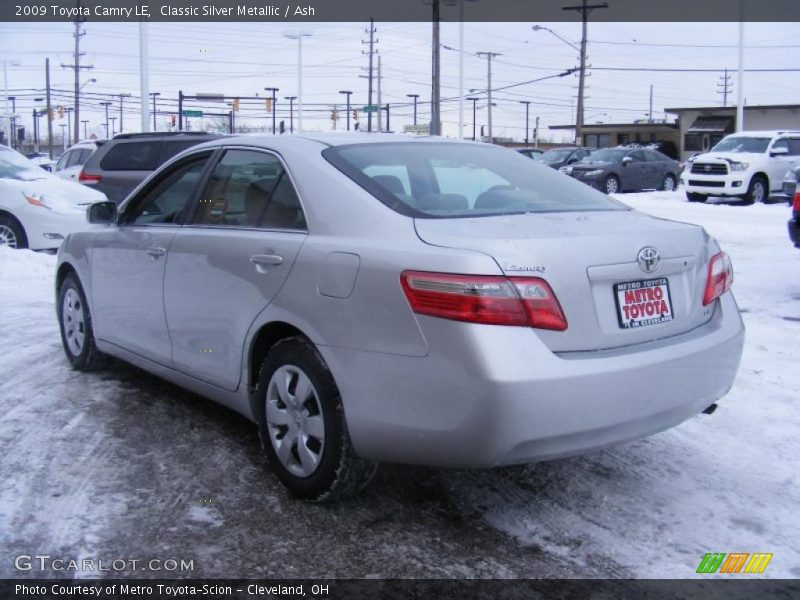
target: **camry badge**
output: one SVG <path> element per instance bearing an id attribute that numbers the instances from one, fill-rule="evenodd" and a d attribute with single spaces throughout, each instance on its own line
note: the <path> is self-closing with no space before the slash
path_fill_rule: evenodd
<path id="1" fill-rule="evenodd" d="M 650 273 L 656 271 L 660 265 L 661 259 L 658 250 L 653 247 L 645 247 L 640 250 L 638 254 L 638 263 L 643 272 Z"/>

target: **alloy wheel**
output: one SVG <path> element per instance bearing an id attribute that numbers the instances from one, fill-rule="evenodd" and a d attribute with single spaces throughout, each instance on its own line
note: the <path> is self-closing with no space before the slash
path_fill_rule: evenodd
<path id="1" fill-rule="evenodd" d="M 618 184 L 616 178 L 611 177 L 606 180 L 605 186 L 606 188 L 606 193 L 610 194 L 618 192 Z"/>
<path id="2" fill-rule="evenodd" d="M 673 191 L 675 188 L 675 181 L 673 177 L 671 176 L 667 176 L 664 181 L 663 188 L 664 191 Z"/>
<path id="3" fill-rule="evenodd" d="M 0 225 L 0 245 L 6 245 L 12 248 L 17 248 L 17 238 L 14 232 L 11 228 L 6 225 Z"/>
<path id="4" fill-rule="evenodd" d="M 321 461 L 325 442 L 325 425 L 322 405 L 315 387 L 304 371 L 294 365 L 285 365 L 278 368 L 273 374 L 268 384 L 266 394 L 266 422 L 270 441 L 280 462 L 289 472 L 298 477 L 309 477 L 316 471 Z"/>
<path id="5" fill-rule="evenodd" d="M 753 183 L 752 199 L 755 203 L 759 203 L 764 201 L 765 197 L 765 187 L 762 181 L 758 180 Z"/>

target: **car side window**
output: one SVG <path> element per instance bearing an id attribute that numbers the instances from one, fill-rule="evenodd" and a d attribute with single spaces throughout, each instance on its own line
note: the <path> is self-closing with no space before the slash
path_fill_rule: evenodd
<path id="1" fill-rule="evenodd" d="M 791 138 L 788 140 L 789 144 L 789 155 L 796 156 L 800 156 L 800 138 Z"/>
<path id="2" fill-rule="evenodd" d="M 644 161 L 646 160 L 645 155 L 643 151 L 638 150 L 630 153 L 629 156 L 635 161 Z"/>
<path id="3" fill-rule="evenodd" d="M 84 164 L 86 158 L 88 158 L 88 150 L 83 149 L 79 149 L 71 152 L 68 162 L 65 164 L 65 168 L 67 168 Z"/>
<path id="4" fill-rule="evenodd" d="M 282 229 L 305 229 L 305 220 L 299 200 L 290 180 L 277 156 L 268 153 L 249 150 L 232 149 L 227 151 L 215 167 L 200 197 L 192 223 L 200 225 L 277 228 Z"/>
<path id="5" fill-rule="evenodd" d="M 776 140 L 772 146 L 771 151 L 773 151 L 780 148 L 785 148 L 788 152 L 789 150 L 789 140 L 785 138 L 780 139 Z"/>
<path id="6" fill-rule="evenodd" d="M 55 169 L 56 171 L 66 168 L 67 163 L 70 159 L 77 152 L 73 151 L 68 151 L 61 156 L 56 164 Z"/>
<path id="7" fill-rule="evenodd" d="M 208 154 L 182 163 L 162 175 L 156 183 L 145 192 L 141 200 L 137 200 L 129 217 L 125 218 L 124 222 L 138 225 L 175 223 L 186 205 L 193 195 L 208 159 Z"/>

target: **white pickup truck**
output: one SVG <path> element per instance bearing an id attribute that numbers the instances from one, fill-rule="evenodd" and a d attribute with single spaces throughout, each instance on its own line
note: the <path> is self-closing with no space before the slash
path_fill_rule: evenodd
<path id="1" fill-rule="evenodd" d="M 709 196 L 738 197 L 748 204 L 766 201 L 772 192 L 781 192 L 782 181 L 788 170 L 800 165 L 800 131 L 751 131 L 735 133 L 724 138 L 708 152 L 689 159 L 680 178 L 689 202 L 704 202 Z"/>

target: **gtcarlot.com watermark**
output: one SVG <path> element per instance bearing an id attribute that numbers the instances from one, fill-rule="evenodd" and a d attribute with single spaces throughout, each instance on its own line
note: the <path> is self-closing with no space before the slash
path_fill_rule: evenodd
<path id="1" fill-rule="evenodd" d="M 139 559 L 123 558 L 111 559 L 89 558 L 72 559 L 61 557 L 54 557 L 48 554 L 22 554 L 15 557 L 14 562 L 14 568 L 19 571 L 27 572 L 36 571 L 73 573 L 77 572 L 96 573 L 143 571 L 148 571 L 168 573 L 194 570 L 194 560 L 169 558 L 165 559 Z"/>

